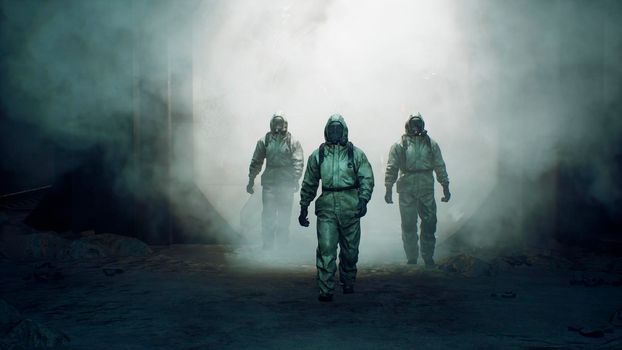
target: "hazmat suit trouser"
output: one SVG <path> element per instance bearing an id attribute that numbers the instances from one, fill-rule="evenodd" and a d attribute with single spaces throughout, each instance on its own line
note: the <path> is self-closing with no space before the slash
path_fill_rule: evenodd
<path id="1" fill-rule="evenodd" d="M 422 195 L 413 193 L 405 192 L 399 193 L 399 202 L 401 219 L 402 235 L 402 239 L 406 256 L 409 261 L 417 261 L 419 254 L 419 248 L 418 241 L 420 240 L 422 259 L 429 260 L 433 258 L 436 240 L 435 235 L 437 219 L 436 214 L 436 204 L 433 191 Z M 421 219 L 421 233 L 419 237 L 417 233 L 417 225 L 419 216 Z"/>
<path id="2" fill-rule="evenodd" d="M 352 217 L 347 218 L 343 218 L 337 215 L 333 212 L 324 212 L 318 213 L 317 224 L 317 231 L 318 245 L 316 253 L 317 279 L 320 293 L 327 294 L 332 294 L 335 287 L 334 277 L 336 270 L 337 247 L 339 246 L 340 250 L 339 255 L 339 276 L 340 282 L 344 285 L 350 286 L 354 284 L 356 277 L 360 238 L 360 219 Z"/>
<path id="3" fill-rule="evenodd" d="M 263 206 L 262 215 L 262 235 L 264 248 L 268 249 L 273 247 L 275 242 L 279 245 L 284 245 L 288 243 L 289 239 L 289 231 L 293 202 L 293 195 L 294 191 L 290 188 L 286 187 L 263 186 L 262 191 L 262 202 Z"/>

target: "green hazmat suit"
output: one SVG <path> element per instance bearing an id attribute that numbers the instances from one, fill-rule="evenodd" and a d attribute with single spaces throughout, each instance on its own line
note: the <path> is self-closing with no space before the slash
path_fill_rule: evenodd
<path id="1" fill-rule="evenodd" d="M 401 141 L 394 144 L 390 150 L 385 175 L 385 185 L 387 189 L 387 195 L 391 198 L 390 192 L 393 185 L 397 182 L 397 191 L 399 195 L 399 202 L 403 244 L 407 259 L 411 263 L 416 263 L 419 256 L 419 238 L 421 242 L 421 254 L 426 264 L 432 264 L 436 241 L 435 235 L 437 222 L 436 205 L 434 194 L 434 171 L 437 180 L 443 187 L 445 194 L 443 201 L 449 201 L 449 179 L 439 145 L 427 133 L 424 129 L 423 118 L 419 115 L 411 116 L 406 124 L 406 134 L 402 136 Z M 409 126 L 409 121 L 413 118 L 419 118 L 422 125 L 421 132 L 414 133 Z M 417 234 L 418 217 L 421 218 L 421 231 L 420 238 Z"/>
<path id="2" fill-rule="evenodd" d="M 270 124 L 271 131 L 257 142 L 249 168 L 249 184 L 246 190 L 252 194 L 253 190 L 254 179 L 261 171 L 265 159 L 266 167 L 261 176 L 262 194 L 262 233 L 264 249 L 269 249 L 273 247 L 275 240 L 282 246 L 289 241 L 289 228 L 293 203 L 293 195 L 298 189 L 303 169 L 303 151 L 299 142 L 293 139 L 291 135 L 287 130 L 287 121 L 281 114 L 275 114 L 272 118 Z M 279 130 L 276 122 L 279 117 L 284 121 L 284 127 Z"/>
<path id="3" fill-rule="evenodd" d="M 325 127 L 325 137 L 328 141 L 326 130 L 331 123 L 340 123 L 343 127 L 343 141 L 338 143 L 325 143 L 310 155 L 302 184 L 300 206 L 305 210 L 314 199 L 321 179 L 322 185 L 322 192 L 315 204 L 315 213 L 317 217 L 317 235 L 318 243 L 316 254 L 317 278 L 320 294 L 332 295 L 335 285 L 334 278 L 336 267 L 337 249 L 339 245 L 339 280 L 345 286 L 353 286 L 356 278 L 360 236 L 360 219 L 357 215 L 361 201 L 365 204 L 370 200 L 374 185 L 372 168 L 363 151 L 348 142 L 348 130 L 345 121 L 341 115 L 336 114 L 330 117 Z"/>

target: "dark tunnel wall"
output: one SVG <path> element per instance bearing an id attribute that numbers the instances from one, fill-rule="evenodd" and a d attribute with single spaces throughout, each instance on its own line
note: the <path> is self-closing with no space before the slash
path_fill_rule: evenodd
<path id="1" fill-rule="evenodd" d="M 29 1 L 19 3 L 3 2 L 0 13 L 7 20 L 1 24 L 4 51 L 0 68 L 8 79 L 2 80 L 2 118 L 3 134 L 10 135 L 20 125 L 20 137 L 3 137 L 2 153 L 3 193 L 26 189 L 46 183 L 54 185 L 26 222 L 42 230 L 113 232 L 137 236 L 152 244 L 198 241 L 213 242 L 230 240 L 233 232 L 195 185 L 193 180 L 192 87 L 192 17 L 197 1 L 89 1 L 42 2 Z"/>

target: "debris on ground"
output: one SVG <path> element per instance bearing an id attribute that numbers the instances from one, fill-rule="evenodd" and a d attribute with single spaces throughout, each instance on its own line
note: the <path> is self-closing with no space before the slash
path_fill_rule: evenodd
<path id="1" fill-rule="evenodd" d="M 135 238 L 112 234 L 106 234 L 88 235 L 73 241 L 64 238 L 54 233 L 43 232 L 18 236 L 12 236 L 10 240 L 4 240 L 1 245 L 5 247 L 4 254 L 8 259 L 24 261 L 80 259 L 87 259 L 109 257 L 145 256 L 152 253 L 151 248 L 145 243 Z"/>
<path id="2" fill-rule="evenodd" d="M 69 337 L 61 332 L 48 327 L 30 319 L 25 318 L 14 308 L 3 300 L 0 299 L 0 349 L 45 348 L 54 348 L 65 344 L 70 341 Z"/>
<path id="3" fill-rule="evenodd" d="M 483 260 L 466 254 L 460 254 L 448 258 L 442 261 L 438 264 L 438 269 L 451 274 L 459 274 L 470 277 L 479 276 L 491 276 L 494 272 L 491 265 Z"/>
<path id="4" fill-rule="evenodd" d="M 144 256 L 152 254 L 151 248 L 145 243 L 135 238 L 113 234 L 98 234 L 96 235 L 89 235 L 72 242 L 69 251 L 69 256 L 75 259 L 88 258 L 97 258 L 113 256 Z"/>

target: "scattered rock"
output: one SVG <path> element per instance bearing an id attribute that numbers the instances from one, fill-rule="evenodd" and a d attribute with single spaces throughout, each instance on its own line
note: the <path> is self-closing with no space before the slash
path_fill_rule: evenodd
<path id="1" fill-rule="evenodd" d="M 51 348 L 60 346 L 69 342 L 70 338 L 63 333 L 40 324 L 29 319 L 25 319 L 21 321 L 6 334 L 9 344 L 18 344 L 30 348 Z"/>
<path id="2" fill-rule="evenodd" d="M 484 261 L 478 258 L 464 254 L 460 254 L 446 259 L 442 261 L 438 264 L 438 269 L 448 273 L 459 274 L 470 277 L 479 276 L 489 276 L 493 274 L 493 271 L 491 265 Z"/>
<path id="3" fill-rule="evenodd" d="M 151 254 L 152 251 L 147 244 L 135 238 L 112 234 L 100 234 L 96 235 L 91 235 L 83 237 L 71 243 L 69 251 L 69 256 L 76 259 L 85 258 L 95 258 L 113 256 L 145 256 Z"/>
<path id="4" fill-rule="evenodd" d="M 69 338 L 63 333 L 40 324 L 29 319 L 24 319 L 20 313 L 14 308 L 3 300 L 0 299 L 0 349 L 45 348 L 50 348 L 59 346 L 69 342 Z"/>

